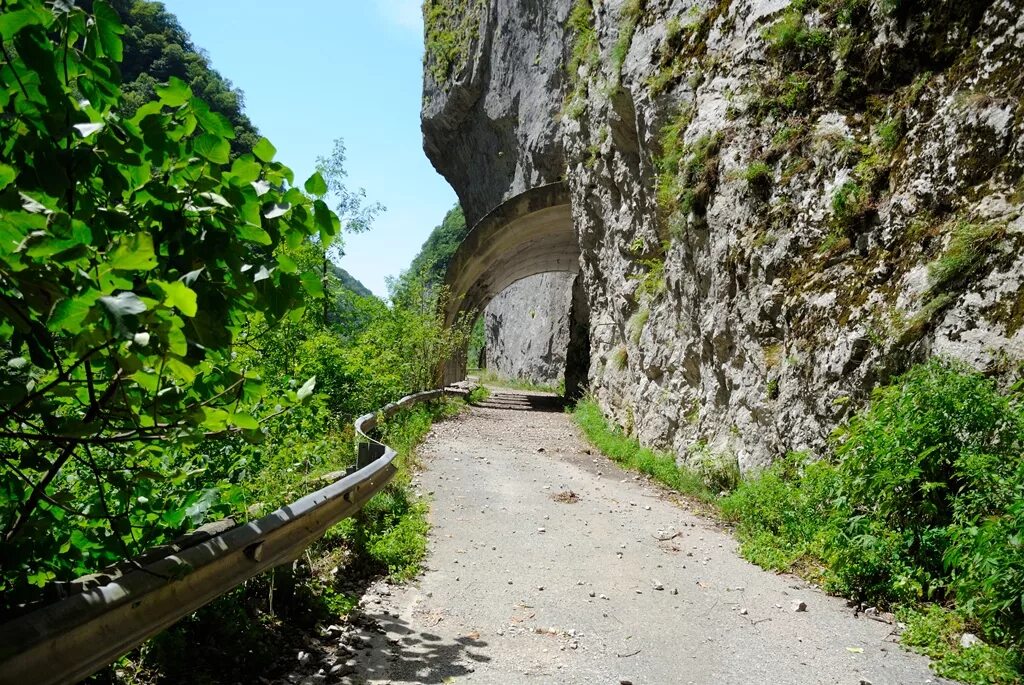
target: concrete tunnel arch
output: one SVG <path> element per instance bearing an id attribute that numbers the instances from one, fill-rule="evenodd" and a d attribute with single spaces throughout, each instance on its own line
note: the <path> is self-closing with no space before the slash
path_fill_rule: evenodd
<path id="1" fill-rule="evenodd" d="M 580 269 L 580 250 L 571 215 L 571 199 L 567 184 L 560 182 L 530 189 L 505 201 L 482 218 L 466 236 L 450 262 L 445 282 L 450 294 L 445 309 L 445 324 L 451 326 L 463 314 L 476 317 L 491 300 L 512 284 L 524 278 L 546 272 L 566 272 L 579 275 Z M 463 349 L 445 364 L 443 381 L 447 384 L 465 379 L 466 350 Z M 572 331 L 581 328 L 572 320 L 581 318 L 582 312 L 575 311 L 571 314 L 570 347 L 573 343 Z M 574 286 L 574 310 L 578 309 L 576 291 Z M 569 362 L 567 354 L 567 387 L 569 383 Z"/>

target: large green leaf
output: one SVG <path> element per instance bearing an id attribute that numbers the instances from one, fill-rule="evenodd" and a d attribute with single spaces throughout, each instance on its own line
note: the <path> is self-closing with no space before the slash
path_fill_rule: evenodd
<path id="1" fill-rule="evenodd" d="M 253 148 L 253 154 L 262 161 L 267 163 L 271 162 L 276 154 L 276 148 L 265 138 L 261 138 Z"/>
<path id="2" fill-rule="evenodd" d="M 99 298 L 100 293 L 96 291 L 88 291 L 87 293 L 63 300 L 55 306 L 47 323 L 48 328 L 52 331 L 56 332 L 61 330 L 75 334 L 81 330 L 86 318 Z"/>
<path id="3" fill-rule="evenodd" d="M 47 13 L 32 9 L 22 9 L 9 11 L 5 8 L 0 15 L 0 38 L 6 41 L 12 40 L 15 35 L 24 28 L 28 26 L 42 24 L 46 23 L 44 17 Z"/>
<path id="4" fill-rule="evenodd" d="M 230 155 L 230 145 L 227 140 L 219 136 L 207 133 L 200 136 L 195 140 L 194 147 L 196 153 L 212 162 L 219 164 L 225 164 L 229 161 Z"/>
<path id="5" fill-rule="evenodd" d="M 234 139 L 235 135 L 234 128 L 231 123 L 226 117 L 219 113 L 212 111 L 205 102 L 197 98 L 192 98 L 192 108 L 198 122 L 204 131 L 213 135 L 228 139 Z"/>
<path id="6" fill-rule="evenodd" d="M 148 271 L 156 268 L 157 262 L 152 237 L 146 233 L 139 233 L 126 238 L 118 245 L 109 258 L 109 265 L 115 270 L 138 271 Z"/>
<path id="7" fill-rule="evenodd" d="M 121 62 L 123 58 L 123 46 L 120 35 L 124 33 L 124 28 L 117 13 L 107 0 L 96 0 L 93 6 L 98 34 L 103 50 L 107 57 L 117 62 Z"/>
<path id="8" fill-rule="evenodd" d="M 176 307 L 184 316 L 193 317 L 197 314 L 197 297 L 196 292 L 180 281 L 172 282 L 160 282 L 156 283 L 157 287 L 163 291 L 164 297 L 163 303 L 167 306 Z"/>
<path id="9" fill-rule="evenodd" d="M 305 183 L 304 186 L 306 192 L 314 196 L 324 196 L 328 191 L 328 187 L 320 172 L 314 172 Z"/>
<path id="10" fill-rule="evenodd" d="M 168 83 L 155 86 L 156 92 L 162 103 L 171 107 L 177 107 L 187 103 L 192 96 L 191 87 L 184 81 L 177 77 L 171 76 Z"/>
<path id="11" fill-rule="evenodd" d="M 0 163 L 0 191 L 16 179 L 17 173 L 14 168 L 8 165 Z"/>

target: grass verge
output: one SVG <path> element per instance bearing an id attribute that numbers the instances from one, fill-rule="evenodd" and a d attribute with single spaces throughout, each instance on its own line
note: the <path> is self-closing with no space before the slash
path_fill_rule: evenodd
<path id="1" fill-rule="evenodd" d="M 702 502 L 712 502 L 716 498 L 697 472 L 677 465 L 674 454 L 659 452 L 643 446 L 634 438 L 625 434 L 618 426 L 611 425 L 605 418 L 597 402 L 589 397 L 578 402 L 574 411 L 574 417 L 589 441 L 603 453 L 624 467 L 646 474 L 675 491 Z"/>
<path id="2" fill-rule="evenodd" d="M 560 381 L 559 385 L 550 385 L 534 383 L 530 381 L 522 379 L 510 379 L 499 375 L 491 370 L 485 369 L 480 369 L 475 372 L 479 383 L 484 384 L 493 385 L 499 387 L 534 392 L 544 392 L 564 395 L 564 381 Z"/>

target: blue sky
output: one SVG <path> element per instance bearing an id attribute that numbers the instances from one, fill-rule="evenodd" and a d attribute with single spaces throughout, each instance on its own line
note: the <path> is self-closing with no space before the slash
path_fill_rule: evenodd
<path id="1" fill-rule="evenodd" d="M 316 156 L 329 154 L 335 137 L 344 137 L 348 153 L 348 187 L 365 187 L 369 200 L 383 203 L 388 208 L 368 234 L 346 236 L 342 266 L 378 295 L 386 295 L 385 279 L 405 269 L 428 235 L 458 198 L 444 179 L 435 172 L 422 151 L 419 117 L 421 94 L 422 28 L 419 0 L 301 0 L 289 4 L 276 0 L 163 0 L 196 43 L 208 52 L 213 66 L 245 93 L 246 113 L 278 150 L 277 159 L 293 168 L 300 183 L 312 172 Z"/>

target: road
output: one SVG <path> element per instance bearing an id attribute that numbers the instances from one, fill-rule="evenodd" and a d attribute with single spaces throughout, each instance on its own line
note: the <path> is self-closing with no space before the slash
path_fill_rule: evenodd
<path id="1" fill-rule="evenodd" d="M 714 522 L 693 513 L 662 488 L 623 470 L 587 446 L 565 413 L 474 408 L 458 419 L 437 424 L 420 451 L 424 463 L 415 485 L 432 499 L 430 547 L 426 573 L 408 586 L 375 586 L 363 600 L 362 635 L 347 638 L 355 653 L 347 681 L 381 683 L 663 683 L 882 684 L 944 682 L 929 671 L 927 659 L 905 652 L 895 641 L 893 625 L 865 616 L 856 617 L 842 599 L 829 597 L 795 577 L 766 572 L 739 557 L 736 540 Z"/>

